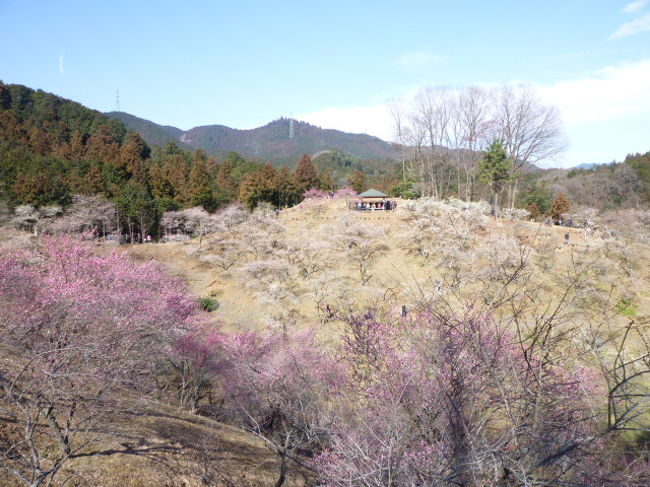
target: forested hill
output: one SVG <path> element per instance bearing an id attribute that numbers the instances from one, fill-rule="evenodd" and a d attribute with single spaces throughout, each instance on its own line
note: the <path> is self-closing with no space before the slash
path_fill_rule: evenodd
<path id="1" fill-rule="evenodd" d="M 134 116 L 125 112 L 113 111 L 105 114 L 106 116 L 121 122 L 129 129 L 138 133 L 146 142 L 151 147 L 155 146 L 164 147 L 168 141 L 172 140 L 177 146 L 190 151 L 192 147 L 180 141 L 180 137 L 185 133 L 180 129 L 175 127 L 159 125 L 148 120 Z"/>
<path id="2" fill-rule="evenodd" d="M 38 206 L 50 203 L 67 204 L 71 193 L 102 193 L 114 195 L 135 170 L 136 160 L 142 161 L 148 157 L 149 149 L 135 133 L 127 135 L 127 129 L 123 124 L 83 105 L 40 90 L 36 90 L 17 84 L 4 84 L 0 81 L 0 198 L 14 204 L 31 204 Z"/>
<path id="3" fill-rule="evenodd" d="M 294 172 L 285 166 L 277 170 L 269 163 L 261 164 L 244 158 L 235 152 L 229 152 L 217 160 L 208 156 L 203 149 L 184 150 L 172 141 L 152 150 L 137 132 L 128 130 L 122 122 L 69 100 L 20 85 L 7 85 L 0 83 L 0 221 L 10 212 L 28 215 L 31 221 L 35 210 L 50 206 L 48 213 L 57 214 L 68 209 L 79 196 L 98 196 L 116 206 L 130 234 L 134 234 L 134 220 L 141 235 L 156 234 L 159 217 L 164 211 L 197 206 L 212 212 L 225 204 L 239 200 L 251 208 L 263 201 L 278 206 L 291 206 L 301 201 L 305 192 L 311 189 L 332 191 L 349 182 L 360 191 L 367 189 L 366 175 L 378 178 L 383 177 L 381 189 L 388 190 L 395 182 L 395 175 L 369 167 L 364 174 L 367 165 L 333 151 L 320 155 L 321 167 L 314 165 L 308 154 L 302 155 Z M 160 128 L 170 135 L 176 134 L 172 127 Z M 296 161 L 288 160 L 289 165 L 296 165 Z"/>
<path id="4" fill-rule="evenodd" d="M 150 145 L 164 145 L 170 137 L 176 142 L 192 148 L 199 148 L 213 155 L 220 156 L 232 151 L 236 152 L 246 158 L 264 162 L 269 161 L 276 165 L 294 165 L 303 153 L 314 154 L 327 150 L 337 150 L 360 160 L 369 161 L 377 161 L 395 158 L 396 154 L 390 144 L 378 138 L 364 134 L 352 134 L 330 129 L 323 129 L 301 121 L 294 121 L 294 136 L 289 138 L 290 126 L 290 119 L 281 118 L 259 128 L 247 130 L 239 130 L 220 125 L 213 125 L 196 127 L 184 132 L 177 128 L 159 125 L 122 112 L 110 112 L 105 115 L 121 121 L 130 129 L 136 131 Z"/>

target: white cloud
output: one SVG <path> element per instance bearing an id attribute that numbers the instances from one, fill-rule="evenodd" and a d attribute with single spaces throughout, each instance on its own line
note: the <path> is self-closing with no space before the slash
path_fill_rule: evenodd
<path id="1" fill-rule="evenodd" d="M 563 114 L 563 118 L 567 124 L 587 124 L 606 121 L 613 122 L 637 115 L 650 113 L 650 58 L 635 63 L 606 67 L 597 72 L 592 76 L 579 79 L 562 81 L 550 86 L 540 87 L 540 92 L 545 98 L 559 106 Z"/>
<path id="2" fill-rule="evenodd" d="M 624 13 L 636 13 L 643 9 L 647 3 L 647 0 L 640 0 L 629 3 L 625 6 L 623 10 Z"/>
<path id="3" fill-rule="evenodd" d="M 295 119 L 300 120 L 328 129 L 334 129 L 352 133 L 363 133 L 376 136 L 386 140 L 392 140 L 393 136 L 392 119 L 387 106 L 383 104 L 381 105 L 338 107 L 326 107 L 319 111 L 300 115 L 293 116 Z"/>
<path id="4" fill-rule="evenodd" d="M 64 57 L 65 51 L 64 51 L 60 54 L 59 61 L 59 71 L 60 75 L 64 75 Z"/>
<path id="5" fill-rule="evenodd" d="M 558 106 L 565 124 L 566 131 L 571 147 L 567 154 L 556 163 L 569 166 L 585 162 L 608 162 L 615 159 L 621 160 L 630 152 L 644 152 L 650 149 L 645 132 L 650 123 L 650 58 L 638 62 L 606 67 L 581 78 L 560 81 L 549 85 L 534 84 L 542 99 Z M 319 111 L 295 116 L 295 118 L 323 127 L 354 133 L 365 133 L 377 136 L 388 141 L 395 140 L 393 121 L 387 104 L 365 106 L 327 107 Z M 412 99 L 415 89 L 395 95 L 405 100 Z M 484 85 L 489 88 L 497 85 Z"/>
<path id="6" fill-rule="evenodd" d="M 612 39 L 620 38 L 635 35 L 643 32 L 650 31 L 650 14 L 647 14 L 644 16 L 629 22 L 625 23 L 618 28 L 610 37 Z"/>
<path id="7" fill-rule="evenodd" d="M 650 124 L 650 58 L 638 62 L 606 67 L 589 76 L 578 79 L 560 81 L 552 85 L 538 87 L 541 97 L 557 105 L 562 113 L 571 147 L 562 159 L 566 167 L 585 162 L 609 162 L 613 160 L 622 160 L 626 154 L 634 152 L 644 152 L 650 149 L 644 129 Z"/>
<path id="8" fill-rule="evenodd" d="M 403 68 L 411 69 L 424 67 L 439 63 L 446 61 L 446 57 L 444 56 L 438 55 L 423 51 L 417 51 L 409 53 L 403 55 L 395 61 L 395 64 Z"/>

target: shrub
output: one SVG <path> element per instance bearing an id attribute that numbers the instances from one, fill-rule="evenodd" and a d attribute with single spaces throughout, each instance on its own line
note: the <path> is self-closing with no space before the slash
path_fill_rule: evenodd
<path id="1" fill-rule="evenodd" d="M 199 304 L 200 308 L 207 312 L 212 312 L 218 309 L 220 305 L 218 301 L 214 298 L 210 297 L 202 297 L 204 298 L 199 298 Z"/>

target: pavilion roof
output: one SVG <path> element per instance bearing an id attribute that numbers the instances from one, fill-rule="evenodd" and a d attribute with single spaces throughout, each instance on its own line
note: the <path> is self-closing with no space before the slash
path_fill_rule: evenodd
<path id="1" fill-rule="evenodd" d="M 360 194 L 359 195 L 360 198 L 386 198 L 389 196 L 375 189 L 370 189 Z"/>

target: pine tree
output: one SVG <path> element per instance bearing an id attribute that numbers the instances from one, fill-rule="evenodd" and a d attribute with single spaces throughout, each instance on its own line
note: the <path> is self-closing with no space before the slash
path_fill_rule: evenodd
<path id="1" fill-rule="evenodd" d="M 497 215 L 499 207 L 499 197 L 503 189 L 504 184 L 510 179 L 510 173 L 512 166 L 512 162 L 507 156 L 502 140 L 495 139 L 491 144 L 479 164 L 478 172 L 477 176 L 479 181 L 486 183 L 491 187 L 493 195 L 493 211 Z"/>

